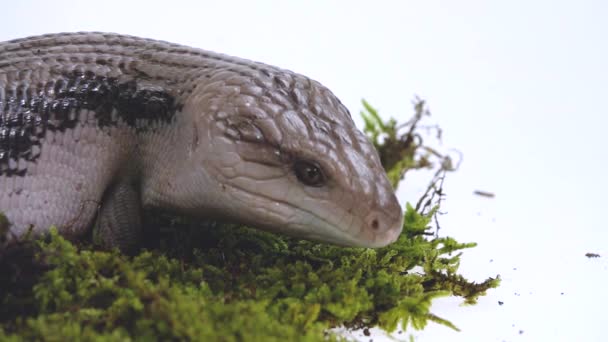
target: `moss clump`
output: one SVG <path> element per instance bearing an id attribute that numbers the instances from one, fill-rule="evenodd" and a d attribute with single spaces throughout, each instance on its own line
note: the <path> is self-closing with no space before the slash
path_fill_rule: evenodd
<path id="1" fill-rule="evenodd" d="M 21 254 L 22 258 L 4 258 L 0 272 L 11 275 L 0 282 L 0 340 L 98 340 L 218 340 L 227 341 L 250 340 L 334 340 L 340 338 L 326 332 L 328 328 L 343 325 L 350 328 L 379 326 L 391 332 L 400 322 L 418 329 L 432 321 L 457 329 L 452 323 L 429 312 L 433 298 L 451 295 L 463 297 L 466 303 L 472 303 L 488 289 L 498 286 L 499 278 L 490 278 L 476 285 L 458 274 L 460 250 L 476 246 L 472 243 L 461 244 L 449 237 L 437 237 L 431 223 L 438 211 L 437 200 L 432 200 L 420 210 L 407 205 L 403 232 L 396 244 L 380 249 L 344 248 L 287 238 L 243 227 L 193 223 L 155 214 L 150 223 L 148 250 L 132 257 L 115 252 L 96 251 L 84 246 L 75 246 L 62 238 L 53 230 L 47 241 L 38 241 L 31 247 L 37 257 L 28 259 L 32 254 Z M 409 152 L 386 168 L 396 184 L 410 168 L 433 167 L 429 157 L 419 157 L 421 139 L 407 146 Z M 383 123 L 373 110 L 367 110 L 367 130 L 376 129 L 378 134 L 369 134 L 382 154 L 386 145 L 403 143 L 415 130 L 400 136 L 395 121 L 393 135 L 386 135 L 391 123 Z"/>

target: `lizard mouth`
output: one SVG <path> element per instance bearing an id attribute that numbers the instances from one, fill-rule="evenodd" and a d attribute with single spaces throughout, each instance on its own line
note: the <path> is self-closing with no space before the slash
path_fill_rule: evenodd
<path id="1" fill-rule="evenodd" d="M 380 232 L 376 232 L 365 229 L 363 224 L 342 227 L 333 223 L 313 210 L 302 208 L 285 201 L 263 197 L 266 201 L 260 201 L 260 194 L 237 186 L 225 184 L 233 197 L 244 205 L 245 209 L 240 221 L 258 228 L 295 237 L 348 247 L 359 247 L 374 248 L 383 247 L 397 240 L 401 231 L 401 227 L 396 227 Z M 251 203 L 264 203 L 265 205 L 252 206 Z M 363 222 L 363 220 L 355 218 L 351 221 Z"/>

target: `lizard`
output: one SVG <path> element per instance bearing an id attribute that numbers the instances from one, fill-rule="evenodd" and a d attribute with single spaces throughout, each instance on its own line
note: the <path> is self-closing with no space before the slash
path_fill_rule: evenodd
<path id="1" fill-rule="evenodd" d="M 266 64 L 169 42 L 112 33 L 92 32 L 75 32 L 38 35 L 0 43 L 0 209 L 9 221 L 4 246 L 9 246 L 25 236 L 43 237 L 52 225 L 66 238 L 79 239 L 91 232 L 99 246 L 127 251 L 136 248 L 142 237 L 142 209 L 162 209 L 183 216 L 245 224 L 263 230 L 336 245 L 376 248 L 388 245 L 398 238 L 402 228 L 403 212 L 372 144 L 356 126 L 348 110 L 330 90 L 317 81 L 295 72 Z"/>

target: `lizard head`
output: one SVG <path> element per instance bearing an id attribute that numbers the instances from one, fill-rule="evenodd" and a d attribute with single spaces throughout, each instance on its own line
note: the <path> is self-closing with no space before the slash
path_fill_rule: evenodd
<path id="1" fill-rule="evenodd" d="M 285 70 L 262 68 L 253 72 L 220 71 L 211 77 L 192 96 L 193 111 L 203 111 L 196 118 L 196 142 L 192 145 L 191 154 L 199 165 L 203 180 L 199 182 L 206 194 L 200 206 L 202 215 L 239 222 L 258 228 L 307 239 L 347 246 L 380 247 L 391 243 L 397 239 L 402 229 L 403 215 L 398 201 L 381 165 L 376 151 L 364 134 L 357 129 L 348 111 L 335 95 L 319 83 L 308 78 Z"/>

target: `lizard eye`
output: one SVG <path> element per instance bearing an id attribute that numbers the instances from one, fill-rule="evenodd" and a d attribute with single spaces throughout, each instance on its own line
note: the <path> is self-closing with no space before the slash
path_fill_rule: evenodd
<path id="1" fill-rule="evenodd" d="M 299 160 L 294 163 L 294 171 L 299 181 L 304 184 L 310 186 L 319 187 L 325 184 L 326 179 L 322 171 L 320 166 L 313 162 L 307 161 Z"/>

